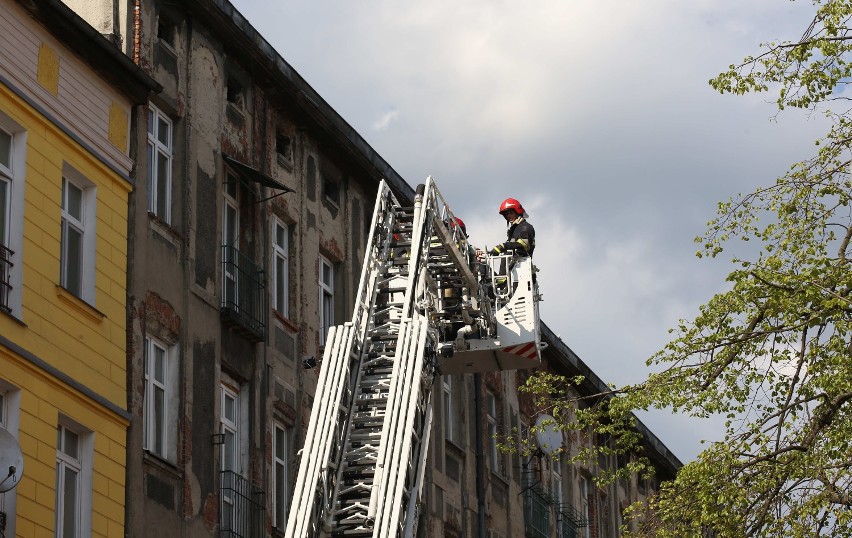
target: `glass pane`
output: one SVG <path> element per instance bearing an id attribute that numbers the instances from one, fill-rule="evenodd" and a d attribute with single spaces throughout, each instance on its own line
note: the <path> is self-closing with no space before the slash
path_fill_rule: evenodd
<path id="1" fill-rule="evenodd" d="M 11 152 L 12 138 L 10 134 L 3 130 L 0 130 L 0 164 L 7 168 L 11 168 Z"/>
<path id="2" fill-rule="evenodd" d="M 229 173 L 226 177 L 225 190 L 226 194 L 227 194 L 236 200 L 237 192 L 237 182 L 236 177 Z"/>
<path id="3" fill-rule="evenodd" d="M 235 416 L 235 399 L 229 395 L 226 394 L 224 398 L 224 409 L 223 414 L 225 419 L 233 423 L 236 423 Z"/>
<path id="4" fill-rule="evenodd" d="M 167 147 L 171 146 L 170 142 L 170 138 L 171 130 L 169 123 L 165 121 L 163 117 L 158 117 L 158 130 L 157 137 L 159 141 Z"/>
<path id="5" fill-rule="evenodd" d="M 160 217 L 167 220 L 168 210 L 167 204 L 169 199 L 168 184 L 168 169 L 170 162 L 168 156 L 162 152 L 157 152 L 157 180 L 156 184 L 157 192 L 157 201 L 156 214 Z"/>
<path id="6" fill-rule="evenodd" d="M 283 249 L 286 249 L 286 229 L 281 225 L 276 223 L 275 227 L 276 231 L 276 235 L 275 240 L 276 244 Z"/>
<path id="7" fill-rule="evenodd" d="M 63 231 L 63 241 L 65 242 L 63 266 L 65 272 L 64 287 L 77 296 L 81 296 L 82 256 L 82 233 L 66 222 L 64 222 Z"/>
<path id="8" fill-rule="evenodd" d="M 332 269 L 330 265 L 324 262 L 322 264 L 322 281 L 326 286 L 331 287 L 332 279 Z"/>
<path id="9" fill-rule="evenodd" d="M 222 450 L 223 466 L 223 471 L 235 471 L 235 455 L 236 441 L 234 432 L 225 429 L 224 434 L 224 442 Z"/>
<path id="10" fill-rule="evenodd" d="M 155 186 L 154 181 L 155 177 L 154 170 L 155 165 L 154 160 L 154 152 L 152 143 L 148 143 L 147 146 L 147 188 L 148 210 L 152 212 L 155 210 L 154 200 L 155 198 Z"/>
<path id="11" fill-rule="evenodd" d="M 63 452 L 74 459 L 78 459 L 78 449 L 79 439 L 78 435 L 74 432 L 66 428 L 63 428 L 64 434 L 64 441 Z"/>
<path id="12" fill-rule="evenodd" d="M 284 429 L 276 427 L 275 430 L 275 458 L 282 460 L 286 460 L 285 456 L 286 440 L 286 434 Z"/>
<path id="13" fill-rule="evenodd" d="M 148 123 L 147 127 L 148 131 L 149 134 L 153 134 L 154 128 L 154 115 L 153 110 L 149 108 L 148 115 Z"/>
<path id="14" fill-rule="evenodd" d="M 231 246 L 236 246 L 237 214 L 236 209 L 232 206 L 226 203 L 225 218 L 225 244 Z"/>
<path id="15" fill-rule="evenodd" d="M 154 387 L 154 420 L 152 436 L 152 448 L 155 453 L 160 455 L 164 455 L 164 444 L 163 433 L 165 425 L 164 420 L 165 392 L 162 388 Z"/>
<path id="16" fill-rule="evenodd" d="M 164 370 L 165 354 L 165 350 L 155 345 L 154 348 L 154 379 L 160 383 L 164 383 Z"/>
<path id="17" fill-rule="evenodd" d="M 68 467 L 65 467 L 64 478 L 64 487 L 63 492 L 64 496 L 63 511 L 63 538 L 77 537 L 77 489 L 78 475 L 76 471 Z"/>
<path id="18" fill-rule="evenodd" d="M 275 468 L 275 505 L 276 527 L 283 527 L 286 522 L 286 469 L 284 465 L 280 463 L 276 463 Z"/>
<path id="19" fill-rule="evenodd" d="M 64 199 L 65 206 L 64 207 L 67 213 L 82 223 L 82 197 L 83 195 L 82 190 L 72 183 L 65 180 L 66 190 L 66 196 Z"/>
<path id="20" fill-rule="evenodd" d="M 280 257 L 276 256 L 276 269 L 275 267 L 276 275 L 276 309 L 280 312 L 285 312 L 286 275 L 286 260 Z"/>

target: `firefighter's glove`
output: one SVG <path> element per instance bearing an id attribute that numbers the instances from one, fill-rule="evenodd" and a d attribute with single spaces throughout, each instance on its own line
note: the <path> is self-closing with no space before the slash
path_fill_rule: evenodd
<path id="1" fill-rule="evenodd" d="M 503 253 L 503 247 L 499 245 L 493 248 L 489 253 L 490 255 L 494 256 L 499 255 Z"/>

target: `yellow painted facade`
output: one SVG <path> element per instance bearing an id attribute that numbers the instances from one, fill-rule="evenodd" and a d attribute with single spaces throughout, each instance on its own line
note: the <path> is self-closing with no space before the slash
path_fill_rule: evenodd
<path id="1" fill-rule="evenodd" d="M 88 431 L 91 449 L 91 489 L 82 493 L 91 497 L 91 536 L 123 538 L 126 442 L 126 340 L 125 323 L 128 196 L 132 185 L 121 175 L 6 86 L 0 83 L 0 109 L 26 132 L 26 161 L 23 218 L 23 246 L 18 261 L 23 264 L 23 275 L 20 319 L 0 313 L 0 379 L 19 393 L 18 437 L 24 456 L 24 477 L 16 488 L 15 535 L 25 537 L 54 536 L 57 451 L 57 425 L 64 419 Z M 85 302 L 59 286 L 63 169 L 72 168 L 94 185 L 96 209 L 93 305 Z"/>

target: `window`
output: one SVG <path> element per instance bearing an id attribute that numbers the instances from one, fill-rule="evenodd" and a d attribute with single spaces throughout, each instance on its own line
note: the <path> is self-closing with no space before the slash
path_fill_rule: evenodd
<path id="1" fill-rule="evenodd" d="M 220 430 L 223 443 L 220 450 L 222 478 L 224 484 L 233 484 L 238 482 L 235 475 L 241 475 L 241 458 L 240 453 L 241 449 L 240 422 L 240 403 L 238 393 L 223 385 L 221 391 Z M 221 519 L 224 528 L 231 529 L 237 518 L 237 490 L 233 486 L 221 488 L 221 502 L 222 510 Z"/>
<path id="2" fill-rule="evenodd" d="M 61 251 L 61 285 L 73 294 L 90 303 L 94 303 L 94 220 L 94 187 L 76 174 L 63 174 L 62 183 Z"/>
<path id="3" fill-rule="evenodd" d="M 226 96 L 227 102 L 242 110 L 245 106 L 244 86 L 239 81 L 232 77 L 229 77 L 227 81 Z"/>
<path id="4" fill-rule="evenodd" d="M 26 139 L 26 131 L 0 111 L 0 311 L 21 316 L 22 265 L 20 259 L 23 241 L 23 203 Z"/>
<path id="5" fill-rule="evenodd" d="M 273 225 L 273 275 L 274 281 L 273 285 L 274 309 L 285 316 L 289 316 L 289 307 L 288 309 L 289 297 L 288 291 L 289 283 L 289 275 L 288 271 L 289 255 L 288 227 L 279 220 L 274 218 Z"/>
<path id="6" fill-rule="evenodd" d="M 324 346 L 326 335 L 329 329 L 334 323 L 334 267 L 328 260 L 321 256 L 320 259 L 320 279 L 319 283 L 320 291 L 320 344 Z"/>
<path id="7" fill-rule="evenodd" d="M 226 170 L 226 179 L 224 187 L 224 196 L 223 241 L 225 256 L 223 283 L 224 288 L 223 293 L 225 304 L 239 305 L 237 275 L 236 269 L 238 265 L 239 229 L 239 185 L 238 178 L 231 172 Z"/>
<path id="8" fill-rule="evenodd" d="M 175 42 L 175 25 L 161 15 L 158 17 L 157 26 L 157 37 L 160 42 L 166 44 L 173 49 Z"/>
<path id="9" fill-rule="evenodd" d="M 452 377 L 448 375 L 442 376 L 443 384 L 443 398 L 444 424 L 446 439 L 452 441 L 457 441 L 455 434 L 456 427 L 454 419 L 454 405 L 453 392 Z"/>
<path id="10" fill-rule="evenodd" d="M 148 211 L 166 223 L 171 224 L 172 161 L 173 133 L 171 120 L 161 111 L 149 103 L 148 122 L 147 161 L 148 171 L 147 190 Z"/>
<path id="11" fill-rule="evenodd" d="M 496 437 L 498 433 L 497 422 L 497 400 L 493 393 L 487 390 L 487 408 L 486 425 L 488 441 L 488 451 L 489 463 L 491 471 L 495 473 L 500 473 L 499 458 L 499 454 Z"/>
<path id="12" fill-rule="evenodd" d="M 75 538 L 90 535 L 91 527 L 91 485 L 92 434 L 70 424 L 60 423 L 57 430 L 56 488 L 55 501 L 55 537 L 60 538 Z"/>
<path id="13" fill-rule="evenodd" d="M 276 134 L 276 153 L 279 164 L 283 164 L 290 165 L 292 158 L 292 141 L 291 137 L 283 133 L 280 132 Z"/>
<path id="14" fill-rule="evenodd" d="M 176 434 L 177 406 L 176 395 L 177 365 L 174 349 L 170 349 L 164 344 L 154 339 L 146 338 L 144 352 L 144 380 L 145 384 L 143 414 L 143 448 L 156 456 L 171 461 L 176 461 L 176 441 L 170 437 Z"/>
<path id="15" fill-rule="evenodd" d="M 282 528 L 286 525 L 287 517 L 288 498 L 287 485 L 289 481 L 288 474 L 288 467 L 287 463 L 289 459 L 288 445 L 289 433 L 288 429 L 279 423 L 275 423 L 273 429 L 273 467 L 272 486 L 273 500 L 272 504 L 273 508 L 273 527 Z"/>
<path id="16" fill-rule="evenodd" d="M 589 520 L 589 501 L 590 487 L 589 480 L 584 477 L 580 477 L 580 510 L 581 516 L 586 525 L 582 530 L 583 538 L 590 538 L 590 527 L 591 523 Z"/>

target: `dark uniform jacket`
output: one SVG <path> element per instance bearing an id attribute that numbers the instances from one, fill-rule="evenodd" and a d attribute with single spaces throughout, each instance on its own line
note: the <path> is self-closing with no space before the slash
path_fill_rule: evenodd
<path id="1" fill-rule="evenodd" d="M 492 252 L 497 254 L 514 251 L 515 254 L 522 256 L 532 256 L 535 248 L 535 231 L 533 226 L 525 219 L 521 218 L 510 226 L 507 231 L 507 241 L 494 247 Z"/>

